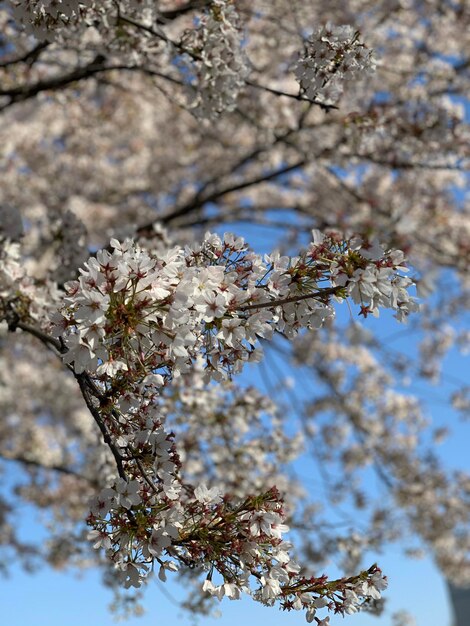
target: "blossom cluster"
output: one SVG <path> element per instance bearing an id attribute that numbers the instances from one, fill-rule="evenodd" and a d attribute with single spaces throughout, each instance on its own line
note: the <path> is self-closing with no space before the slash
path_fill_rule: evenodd
<path id="1" fill-rule="evenodd" d="M 399 274 L 403 255 L 399 252 L 385 253 L 378 245 L 373 251 L 370 245 L 359 240 L 344 242 L 338 237 L 325 237 L 315 232 L 315 241 L 298 257 L 268 255 L 264 259 L 250 251 L 243 240 L 227 234 L 222 238 L 208 233 L 202 244 L 184 249 L 175 248 L 156 257 L 129 240 L 122 244 L 113 239 L 111 251 L 100 251 L 86 263 L 79 280 L 67 284 L 66 308 L 57 319 L 56 335 L 62 335 L 67 351 L 65 361 L 73 364 L 76 373 L 87 372 L 112 380 L 129 377 L 154 385 L 188 370 L 199 353 L 204 355 L 207 377 L 220 379 L 240 370 L 246 361 L 260 357 L 259 338 L 269 339 L 276 330 L 293 337 L 301 328 L 318 328 L 335 313 L 331 303 L 333 296 L 342 299 L 349 295 L 362 306 L 361 313 L 377 312 L 379 306 L 394 309 L 401 319 L 417 307 L 407 290 L 413 283 Z"/>
<path id="2" fill-rule="evenodd" d="M 333 284 L 338 285 L 348 284 L 348 293 L 356 304 L 361 304 L 360 314 L 366 317 L 369 313 L 377 317 L 381 308 L 390 308 L 396 310 L 396 318 L 400 321 L 404 321 L 410 312 L 419 310 L 416 302 L 409 298 L 407 290 L 413 283 L 411 279 L 400 274 L 397 270 L 407 273 L 408 269 L 403 264 L 405 258 L 403 252 L 399 250 L 392 251 L 386 260 L 383 259 L 383 250 L 376 242 L 373 246 L 361 251 L 362 258 L 377 261 L 354 269 L 352 273 L 345 266 L 339 277 L 333 279 Z"/>
<path id="3" fill-rule="evenodd" d="M 39 284 L 26 272 L 21 254 L 21 244 L 0 237 L 0 320 L 5 319 L 10 327 L 14 329 L 16 323 L 20 318 L 24 320 L 46 321 L 51 313 L 55 310 L 61 295 L 54 281 L 48 281 L 44 284 Z"/>
<path id="4" fill-rule="evenodd" d="M 197 28 L 189 30 L 183 39 L 183 46 L 190 56 L 191 68 L 197 74 L 196 91 L 196 96 L 191 104 L 192 108 L 197 115 L 211 119 L 218 116 L 224 111 L 230 111 L 235 108 L 238 94 L 245 83 L 246 78 L 249 72 L 248 60 L 242 46 L 242 39 L 243 35 L 238 14 L 233 0 L 213 0 L 210 5 L 208 11 L 202 18 Z"/>
<path id="5" fill-rule="evenodd" d="M 295 76 L 306 96 L 311 100 L 320 101 L 327 104 L 335 104 L 342 95 L 344 82 L 356 80 L 374 69 L 374 60 L 371 51 L 359 40 L 359 33 L 350 26 L 334 26 L 328 23 L 326 26 L 317 28 L 311 35 L 305 45 L 305 50 L 296 63 L 294 68 Z"/>
<path id="6" fill-rule="evenodd" d="M 15 18 L 25 29 L 39 39 L 48 39 L 54 36 L 54 31 L 65 25 L 76 23 L 80 20 L 86 10 L 94 4 L 94 0 L 11 0 L 13 14 Z"/>
<path id="7" fill-rule="evenodd" d="M 151 482 L 150 473 L 146 475 L 147 485 L 134 478 L 120 479 L 112 486 L 103 490 L 94 501 L 88 522 L 93 528 L 88 535 L 96 548 L 104 548 L 109 559 L 113 562 L 124 587 L 140 587 L 149 572 L 157 567 L 160 580 L 165 581 L 167 572 L 176 571 L 183 566 L 189 566 L 205 573 L 202 590 L 219 601 L 224 597 L 238 599 L 243 592 L 251 595 L 255 600 L 270 607 L 277 601 L 284 610 L 306 610 L 306 620 L 312 623 L 318 610 L 324 608 L 345 614 L 355 613 L 372 600 L 379 599 L 388 582 L 376 565 L 354 577 L 330 581 L 326 576 L 305 577 L 289 554 L 291 545 L 281 537 L 290 528 L 285 524 L 281 497 L 275 487 L 259 495 L 237 500 L 223 494 L 216 488 L 209 489 L 202 482 L 194 489 L 189 485 L 184 485 L 179 497 L 168 495 L 160 499 L 158 492 L 158 482 Z"/>

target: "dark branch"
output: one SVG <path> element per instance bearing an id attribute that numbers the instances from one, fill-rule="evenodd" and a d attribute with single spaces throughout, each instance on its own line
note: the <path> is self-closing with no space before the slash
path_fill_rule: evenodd
<path id="1" fill-rule="evenodd" d="M 246 84 L 249 86 L 257 89 L 266 91 L 274 95 L 279 96 L 286 97 L 300 101 L 307 102 L 315 105 L 319 107 L 327 112 L 331 110 L 337 110 L 340 108 L 338 106 L 326 104 L 317 100 L 311 100 L 301 93 L 294 94 L 292 93 L 286 92 L 264 85 L 259 84 L 252 81 L 246 81 Z"/>
<path id="2" fill-rule="evenodd" d="M 47 471 L 51 471 L 74 477 L 84 481 L 96 487 L 96 481 L 93 480 L 83 475 L 68 467 L 57 465 L 46 465 L 37 460 L 30 459 L 20 456 L 13 456 L 0 451 L 0 458 L 5 461 L 9 461 L 18 463 L 24 465 L 38 468 L 39 469 Z"/>
<path id="3" fill-rule="evenodd" d="M 190 202 L 178 208 L 170 214 L 162 216 L 158 219 L 163 223 L 169 223 L 178 218 L 202 207 L 203 204 L 213 202 L 227 194 L 266 182 L 293 171 L 305 165 L 307 161 L 304 158 L 292 164 L 251 179 L 245 180 L 235 184 L 231 184 L 209 193 L 201 196 L 197 194 Z M 141 226 L 137 231 L 138 234 L 148 231 L 149 225 Z"/>
<path id="4" fill-rule="evenodd" d="M 174 20 L 181 16 L 191 12 L 203 9 L 210 5 L 210 0 L 192 0 L 185 5 L 177 9 L 161 11 L 157 22 L 164 24 L 168 21 Z"/>
<path id="5" fill-rule="evenodd" d="M 40 42 L 33 48 L 22 55 L 18 57 L 4 60 L 0 61 L 0 68 L 8 67 L 15 64 L 24 63 L 31 65 L 36 61 L 42 51 L 49 46 L 49 42 Z"/>
<path id="6" fill-rule="evenodd" d="M 123 463 L 122 462 L 123 458 L 113 441 L 113 440 L 106 427 L 99 412 L 92 402 L 92 398 L 90 392 L 89 382 L 86 375 L 82 374 L 75 374 L 75 377 L 80 387 L 81 393 L 90 412 L 98 426 L 103 436 L 103 439 L 110 449 L 115 459 L 118 472 L 120 477 L 127 481 L 127 477 L 123 467 Z"/>
<path id="7" fill-rule="evenodd" d="M 4 97 L 9 98 L 8 102 L 0 106 L 0 111 L 16 103 L 28 100 L 45 91 L 57 91 L 78 82 L 88 79 L 105 72 L 114 71 L 129 71 L 140 72 L 150 76 L 165 79 L 175 84 L 182 85 L 181 81 L 168 75 L 144 67 L 124 64 L 107 65 L 105 57 L 97 56 L 94 61 L 83 67 L 75 69 L 69 73 L 42 80 L 32 84 L 26 84 L 11 88 L 0 90 L 0 97 Z"/>

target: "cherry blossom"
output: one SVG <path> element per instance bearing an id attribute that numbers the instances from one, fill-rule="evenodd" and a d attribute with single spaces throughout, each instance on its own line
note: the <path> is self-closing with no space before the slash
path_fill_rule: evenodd
<path id="1" fill-rule="evenodd" d="M 297 62 L 295 68 L 296 77 L 307 97 L 313 101 L 318 100 L 330 104 L 337 103 L 343 91 L 343 81 L 347 82 L 364 76 L 375 68 L 372 54 L 359 39 L 359 33 L 354 31 L 351 26 L 342 26 L 338 27 L 328 24 L 313 32 L 306 44 L 305 52 Z"/>

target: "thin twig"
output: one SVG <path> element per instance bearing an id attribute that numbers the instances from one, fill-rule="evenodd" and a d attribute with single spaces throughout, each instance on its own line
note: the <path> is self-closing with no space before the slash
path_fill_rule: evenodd
<path id="1" fill-rule="evenodd" d="M 275 300 L 242 306 L 238 310 L 243 312 L 249 310 L 263 308 L 268 308 L 275 307 L 308 299 L 318 299 L 322 300 L 326 296 L 336 294 L 344 288 L 343 286 L 335 286 L 337 287 L 321 288 L 312 293 L 304 294 L 298 296 L 294 296 L 280 300 Z"/>

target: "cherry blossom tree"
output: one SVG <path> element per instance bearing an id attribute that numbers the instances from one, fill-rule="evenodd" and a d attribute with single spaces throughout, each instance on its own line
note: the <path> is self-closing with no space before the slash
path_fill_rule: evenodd
<path id="1" fill-rule="evenodd" d="M 0 251 L 1 386 L 0 467 L 16 466 L 14 496 L 5 492 L 0 499 L 0 546 L 10 560 L 98 568 L 126 607 L 152 577 L 180 576 L 192 583 L 185 607 L 204 614 L 219 600 L 246 594 L 265 605 L 304 612 L 307 621 L 326 626 L 332 613 L 380 612 L 387 574 L 363 558 L 398 540 L 411 553 L 417 544 L 431 554 L 444 575 L 458 585 L 470 584 L 470 476 L 444 467 L 435 447 L 448 430 L 412 390 L 420 384 L 438 384 L 448 376 L 442 362 L 450 351 L 468 351 L 470 334 L 466 328 L 470 231 L 468 196 L 469 137 L 468 110 L 470 8 L 463 2 L 353 0 L 348 3 L 290 0 L 104 0 L 12 0 L 0 3 L 0 166 Z M 47 513 L 47 549 L 21 539 L 15 530 L 14 514 L 24 501 Z M 392 350 L 371 320 L 390 311 L 414 338 L 415 356 Z M 292 462 L 308 452 L 315 460 L 323 493 L 310 493 L 295 472 Z M 446 402 L 465 417 L 470 407 L 468 383 L 454 378 Z M 265 372 L 265 390 L 242 382 L 246 366 Z M 300 395 L 290 388 L 288 375 L 313 381 Z M 332 558 L 341 562 L 341 578 L 323 574 Z M 384 489 L 374 495 L 366 484 L 372 471 Z M 346 508 L 347 526 L 337 527 L 330 518 Z M 240 234 L 257 232 L 252 248 Z M 408 623 L 402 612 L 395 624 Z"/>

